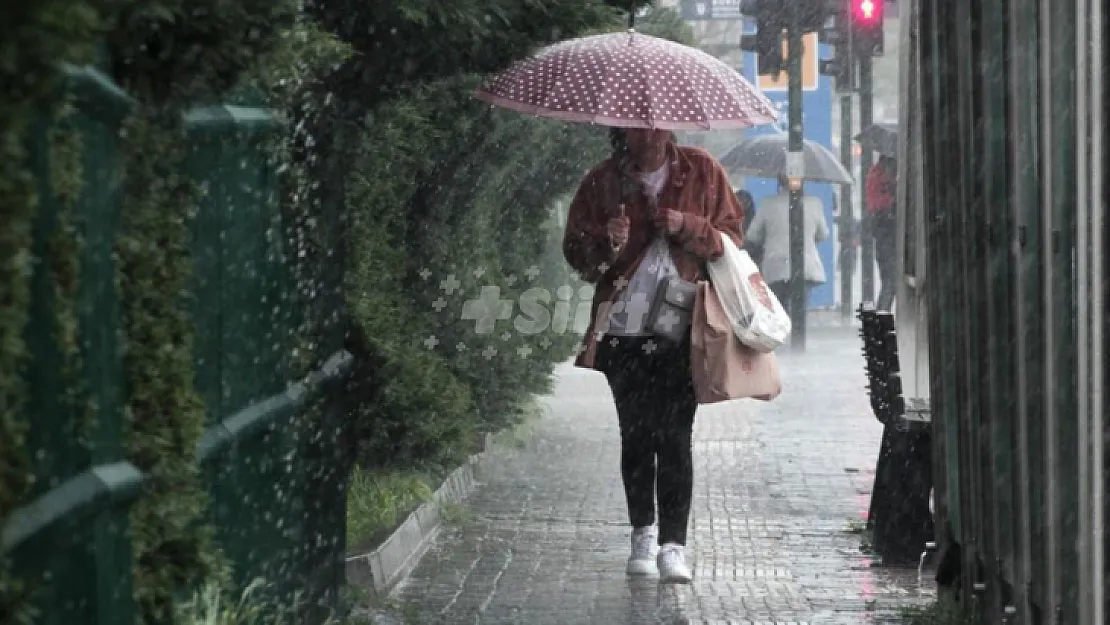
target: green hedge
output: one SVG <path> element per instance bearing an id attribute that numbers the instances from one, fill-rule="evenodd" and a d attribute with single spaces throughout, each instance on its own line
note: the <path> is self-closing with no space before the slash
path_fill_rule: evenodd
<path id="1" fill-rule="evenodd" d="M 192 269 L 189 253 L 190 217 L 198 197 L 194 184 L 184 176 L 184 130 L 169 120 L 137 118 L 127 125 L 128 149 L 124 151 L 125 181 L 117 247 L 119 293 L 123 304 L 124 364 L 127 377 L 125 447 L 132 462 L 148 476 L 144 495 L 134 505 L 132 516 L 136 562 L 136 591 L 145 621 L 163 620 L 173 614 L 174 590 L 195 585 L 216 572 L 218 566 L 208 529 L 198 523 L 208 503 L 199 478 L 196 449 L 205 427 L 205 408 L 193 386 L 192 326 L 186 293 Z"/>
<path id="2" fill-rule="evenodd" d="M 95 6 L 78 0 L 31 3 L 4 3 L 0 8 L 0 82 L 4 87 L 4 96 L 0 102 L 0 196 L 0 386 L 0 521 L 25 502 L 34 482 L 26 439 L 27 423 L 23 412 L 27 399 L 27 385 L 21 374 L 32 355 L 27 352 L 24 336 L 30 302 L 29 283 L 33 267 L 32 228 L 39 204 L 33 175 L 28 167 L 28 138 L 36 124 L 64 116 L 64 102 L 54 97 L 60 78 L 52 62 L 59 59 L 85 63 L 93 59 L 95 39 L 104 27 Z M 51 242 L 55 293 L 60 297 L 56 320 L 60 350 L 68 362 L 73 351 L 72 299 L 76 252 L 72 235 L 64 216 L 71 196 L 60 198 L 63 208 L 60 227 Z M 6 558 L 0 553 L 0 623 L 30 623 L 33 617 L 25 601 L 28 588 L 11 576 Z M 74 164 L 71 136 L 51 135 L 51 148 L 62 156 L 55 162 L 69 167 L 51 172 L 60 181 L 59 192 L 72 191 L 72 179 L 80 176 L 79 165 Z"/>
<path id="3" fill-rule="evenodd" d="M 287 85 L 299 79 L 298 72 L 320 70 L 319 59 L 308 54 L 308 45 L 328 46 L 327 40 L 298 18 L 299 4 L 296 0 L 173 0 L 124 2 L 107 37 L 115 80 L 142 105 L 125 132 L 123 215 L 118 242 L 120 295 L 124 304 L 125 364 L 128 378 L 126 447 L 131 460 L 149 476 L 144 496 L 134 506 L 132 517 L 136 571 L 135 589 L 144 623 L 167 622 L 174 617 L 177 593 L 211 579 L 226 580 L 226 564 L 213 543 L 210 528 L 201 522 L 209 501 L 200 479 L 196 449 L 206 423 L 205 408 L 193 386 L 192 322 L 188 289 L 194 260 L 189 255 L 190 229 L 200 196 L 195 183 L 184 175 L 187 143 L 182 116 L 189 107 L 236 99 L 251 91 L 270 95 L 270 104 L 283 108 L 295 97 Z"/>

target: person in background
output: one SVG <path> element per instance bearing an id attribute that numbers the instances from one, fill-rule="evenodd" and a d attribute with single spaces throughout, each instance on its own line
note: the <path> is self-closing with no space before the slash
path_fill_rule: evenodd
<path id="1" fill-rule="evenodd" d="M 745 236 L 746 240 L 761 247 L 763 251 L 760 267 L 764 280 L 788 313 L 791 309 L 789 293 L 790 269 L 789 222 L 790 204 L 789 183 L 785 177 L 779 177 L 779 194 L 767 198 L 762 201 Z M 803 199 L 803 215 L 804 277 L 806 285 L 806 298 L 813 287 L 826 281 L 826 273 L 815 245 L 827 239 L 830 233 L 824 214 L 824 208 L 819 198 L 806 195 Z"/>
<path id="2" fill-rule="evenodd" d="M 897 272 L 897 226 L 895 209 L 897 182 L 897 163 L 895 159 L 884 155 L 872 166 L 867 175 L 865 187 L 866 199 L 866 208 L 871 220 L 871 233 L 874 245 L 875 259 L 878 267 L 881 286 L 876 309 L 890 312 L 896 296 Z"/>
<path id="3" fill-rule="evenodd" d="M 750 227 L 755 215 L 756 210 L 754 199 L 748 191 L 741 189 L 735 191 L 737 200 L 741 208 L 743 216 L 743 221 L 742 226 L 745 238 L 743 248 L 749 255 L 758 267 L 761 263 L 762 257 L 762 251 L 759 245 L 754 244 L 748 239 L 746 234 Z"/>

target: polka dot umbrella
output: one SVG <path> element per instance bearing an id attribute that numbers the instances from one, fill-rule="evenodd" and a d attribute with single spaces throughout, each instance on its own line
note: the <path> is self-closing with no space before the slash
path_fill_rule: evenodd
<path id="1" fill-rule="evenodd" d="M 629 31 L 590 36 L 557 43 L 489 78 L 476 91 L 476 97 L 489 103 L 527 114 L 559 120 L 629 128 L 650 128 L 666 130 L 698 130 L 737 129 L 773 123 L 778 119 L 775 107 L 757 88 L 727 64 L 697 49 L 664 39 Z"/>

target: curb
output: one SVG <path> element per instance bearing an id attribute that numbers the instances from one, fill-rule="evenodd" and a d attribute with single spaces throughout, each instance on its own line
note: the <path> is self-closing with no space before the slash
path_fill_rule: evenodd
<path id="1" fill-rule="evenodd" d="M 345 559 L 346 584 L 370 590 L 379 597 L 387 596 L 399 583 L 409 575 L 434 542 L 442 524 L 439 509 L 443 504 L 458 503 L 466 499 L 479 482 L 478 478 L 488 469 L 497 447 L 492 434 L 486 434 L 482 451 L 469 457 L 467 461 L 452 472 L 435 492 L 431 500 L 421 505 L 378 547 L 367 553 L 348 555 Z M 525 443 L 531 445 L 533 435 L 529 432 Z"/>

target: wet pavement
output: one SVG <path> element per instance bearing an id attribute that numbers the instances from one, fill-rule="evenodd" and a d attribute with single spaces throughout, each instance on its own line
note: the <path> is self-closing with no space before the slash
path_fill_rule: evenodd
<path id="1" fill-rule="evenodd" d="M 630 542 L 618 463 L 619 444 L 615 412 L 608 388 L 600 374 L 567 366 L 558 369 L 556 389 L 528 447 L 506 456 L 468 500 L 471 517 L 447 530 L 395 595 L 413 606 L 419 623 L 516 624 L 840 624 L 895 623 L 901 607 L 933 595 L 928 583 L 920 585 L 917 572 L 877 568 L 861 550 L 858 530 L 867 511 L 881 429 L 870 411 L 864 388 L 863 363 L 854 329 L 825 329 L 812 332 L 806 355 L 780 354 L 785 393 L 772 403 L 744 401 L 699 409 L 695 433 L 695 490 L 688 557 L 696 577 L 690 586 L 661 586 L 656 580 L 630 581 L 623 572 Z"/>

